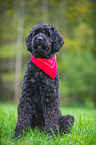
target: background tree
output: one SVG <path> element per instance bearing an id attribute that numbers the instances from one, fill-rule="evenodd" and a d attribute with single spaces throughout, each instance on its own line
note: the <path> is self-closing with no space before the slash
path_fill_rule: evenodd
<path id="1" fill-rule="evenodd" d="M 24 21 L 24 17 L 23 13 L 24 15 L 24 10 L 25 0 L 20 0 L 19 3 L 18 9 L 16 10 L 19 10 L 14 12 L 18 13 L 18 29 L 17 33 L 18 31 L 17 36 L 17 44 L 16 59 L 15 74 L 15 85 L 14 89 L 15 87 L 14 94 L 15 92 L 14 98 L 14 102 L 18 102 L 18 101 L 20 94 L 20 84 L 21 80 L 20 79 L 21 75 L 21 71 L 22 59 L 22 51 L 23 37 L 23 29 Z"/>

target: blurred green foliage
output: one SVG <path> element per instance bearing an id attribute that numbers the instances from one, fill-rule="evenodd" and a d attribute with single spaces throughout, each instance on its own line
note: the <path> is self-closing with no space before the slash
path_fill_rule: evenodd
<path id="1" fill-rule="evenodd" d="M 69 53 L 71 54 L 64 55 L 66 56 L 62 55 L 60 56 L 62 57 L 58 58 L 58 63 L 60 78 L 60 88 L 62 100 L 62 104 L 73 105 L 83 104 L 90 105 L 85 102 L 90 98 L 94 103 L 95 98 L 95 94 L 96 76 L 96 68 L 95 70 L 96 65 L 95 60 L 92 55 L 93 54 L 88 53 L 80 54 L 75 54 Z M 91 108 L 93 104 L 91 102 L 90 106 Z"/>
<path id="2" fill-rule="evenodd" d="M 83 105 L 91 107 L 96 107 L 96 43 L 95 36 L 96 38 L 95 19 L 96 14 L 95 11 L 95 0 L 76 0 L 78 1 L 72 0 L 59 0 L 61 1 L 53 0 L 45 0 L 47 1 L 41 0 L 25 0 L 25 5 L 23 2 L 24 8 L 24 22 L 23 37 L 22 62 L 22 66 L 21 83 L 23 78 L 24 72 L 28 61 L 30 57 L 30 53 L 28 53 L 25 44 L 24 39 L 34 25 L 45 23 L 47 23 L 56 27 L 64 38 L 65 44 L 61 50 L 57 53 L 57 57 L 60 79 L 61 104 L 68 105 Z M 5 101 L 8 100 L 12 100 L 14 93 L 13 89 L 15 76 L 15 67 L 16 51 L 17 43 L 18 23 L 20 18 L 20 14 L 19 9 L 21 0 L 6 0 L 6 3 L 4 0 L 0 0 L 0 9 L 1 13 L 0 20 L 0 63 L 1 67 L 0 74 L 1 74 L 0 83 L 1 87 L 0 92 L 1 100 Z"/>

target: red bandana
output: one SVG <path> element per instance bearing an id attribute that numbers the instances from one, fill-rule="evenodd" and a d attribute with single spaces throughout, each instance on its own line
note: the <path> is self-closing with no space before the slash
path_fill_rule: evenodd
<path id="1" fill-rule="evenodd" d="M 56 77 L 57 73 L 57 67 L 56 56 L 55 55 L 52 57 L 48 59 L 44 58 L 37 58 L 32 55 L 31 54 L 31 59 L 34 64 L 39 68 L 42 70 L 53 79 Z"/>

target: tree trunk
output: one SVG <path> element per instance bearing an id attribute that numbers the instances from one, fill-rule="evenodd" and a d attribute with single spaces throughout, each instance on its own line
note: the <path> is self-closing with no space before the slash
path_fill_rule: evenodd
<path id="1" fill-rule="evenodd" d="M 14 90 L 15 88 L 14 92 L 15 92 L 14 98 L 14 102 L 18 102 L 20 95 L 20 87 L 21 89 L 20 84 L 21 70 L 22 56 L 22 48 L 23 34 L 23 27 L 24 19 L 23 15 L 24 11 L 25 0 L 20 0 L 19 3 L 19 7 L 17 12 L 18 14 L 18 27 L 17 40 L 17 44 L 16 59 L 15 74 L 15 85 Z"/>
<path id="2" fill-rule="evenodd" d="M 46 24 L 49 22 L 48 11 L 48 1 L 46 0 L 42 0 L 42 4 L 43 14 L 43 23 Z"/>

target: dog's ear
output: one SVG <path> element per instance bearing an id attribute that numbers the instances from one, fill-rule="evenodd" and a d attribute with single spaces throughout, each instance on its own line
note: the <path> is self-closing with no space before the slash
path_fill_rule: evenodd
<path id="1" fill-rule="evenodd" d="M 34 34 L 35 30 L 34 32 L 34 26 L 32 29 L 27 36 L 26 35 L 25 41 L 28 51 L 31 51 L 32 53 L 32 41 Z"/>
<path id="2" fill-rule="evenodd" d="M 53 26 L 52 27 L 52 34 L 53 46 L 52 50 L 54 53 L 59 51 L 60 48 L 64 45 L 64 41 L 63 38 L 57 29 Z"/>
<path id="3" fill-rule="evenodd" d="M 32 38 L 31 37 L 31 33 L 30 33 L 26 36 L 25 41 L 28 51 L 32 51 L 31 44 Z"/>

